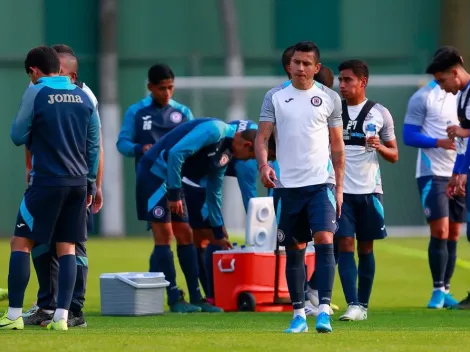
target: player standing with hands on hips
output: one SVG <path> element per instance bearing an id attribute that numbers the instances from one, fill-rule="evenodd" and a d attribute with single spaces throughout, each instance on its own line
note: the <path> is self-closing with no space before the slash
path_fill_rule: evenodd
<path id="1" fill-rule="evenodd" d="M 336 92 L 314 82 L 314 76 L 321 69 L 319 48 L 313 42 L 305 41 L 295 45 L 289 68 L 292 76 L 292 84 L 285 88 L 277 87 L 270 90 L 265 96 L 261 110 L 259 127 L 255 143 L 255 151 L 262 181 L 265 187 L 274 188 L 277 182 L 282 203 L 278 229 L 278 238 L 280 245 L 286 247 L 286 275 L 290 296 L 294 310 L 294 317 L 286 333 L 299 333 L 308 331 L 305 313 L 304 283 L 306 278 L 305 267 L 305 252 L 307 243 L 314 238 L 316 250 L 316 262 L 317 278 L 320 302 L 316 325 L 316 331 L 323 333 L 332 332 L 329 311 L 335 272 L 335 262 L 333 246 L 333 235 L 337 229 L 336 218 L 340 216 L 343 196 L 343 182 L 345 162 L 344 144 L 342 135 L 341 100 Z M 280 179 L 278 184 L 276 173 L 268 164 L 268 140 L 275 130 L 276 154 L 280 170 Z M 336 198 L 334 185 L 327 183 L 329 175 L 329 147 L 331 138 L 331 156 L 336 178 Z"/>

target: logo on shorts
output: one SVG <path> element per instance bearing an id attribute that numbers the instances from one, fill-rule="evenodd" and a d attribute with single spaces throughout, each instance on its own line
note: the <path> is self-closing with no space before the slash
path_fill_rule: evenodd
<path id="1" fill-rule="evenodd" d="M 162 218 L 165 214 L 165 212 L 163 208 L 159 206 L 158 206 L 154 208 L 153 213 L 156 218 Z"/>
<path id="2" fill-rule="evenodd" d="M 315 96 L 311 98 L 311 104 L 316 107 L 320 106 L 322 103 L 322 99 L 320 97 L 316 96 Z"/>
<path id="3" fill-rule="evenodd" d="M 225 166 L 229 161 L 229 156 L 226 154 L 222 154 L 220 159 L 219 164 L 221 166 Z"/>
<path id="4" fill-rule="evenodd" d="M 181 113 L 177 112 L 174 112 L 170 114 L 170 120 L 174 123 L 180 123 L 182 121 L 182 117 Z"/>
<path id="5" fill-rule="evenodd" d="M 431 209 L 430 211 L 429 207 L 426 207 L 424 210 L 425 216 L 428 217 L 431 215 Z"/>
<path id="6" fill-rule="evenodd" d="M 281 244 L 285 239 L 285 235 L 283 231 L 279 229 L 278 228 L 277 235 L 278 240 Z"/>

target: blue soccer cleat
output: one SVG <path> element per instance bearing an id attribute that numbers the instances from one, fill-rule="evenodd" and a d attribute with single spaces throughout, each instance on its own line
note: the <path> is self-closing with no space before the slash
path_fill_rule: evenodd
<path id="1" fill-rule="evenodd" d="M 317 317 L 316 325 L 316 329 L 318 333 L 328 333 L 332 332 L 332 329 L 330 321 L 331 321 L 330 317 L 327 313 L 323 312 L 321 312 Z"/>
<path id="2" fill-rule="evenodd" d="M 447 293 L 445 294 L 444 303 L 444 308 L 451 308 L 456 306 L 460 303 L 449 293 Z"/>
<path id="3" fill-rule="evenodd" d="M 291 322 L 289 328 L 284 331 L 286 333 L 297 333 L 308 332 L 308 328 L 307 324 L 306 319 L 299 315 L 297 315 Z"/>
<path id="4" fill-rule="evenodd" d="M 444 291 L 440 290 L 434 290 L 431 298 L 427 306 L 428 308 L 433 309 L 439 309 L 443 308 L 446 294 L 445 293 Z"/>

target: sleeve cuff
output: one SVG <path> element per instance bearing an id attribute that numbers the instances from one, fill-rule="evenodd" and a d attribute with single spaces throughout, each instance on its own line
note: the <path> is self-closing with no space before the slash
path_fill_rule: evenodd
<path id="1" fill-rule="evenodd" d="M 144 154 L 142 152 L 143 145 L 141 144 L 135 144 L 134 149 L 134 155 L 136 156 Z"/>
<path id="2" fill-rule="evenodd" d="M 168 199 L 170 201 L 175 202 L 173 201 L 178 201 L 182 199 L 182 195 L 183 191 L 182 188 L 179 188 L 175 189 L 169 189 L 167 193 Z"/>
<path id="3" fill-rule="evenodd" d="M 223 231 L 223 226 L 215 226 L 217 227 L 212 227 L 212 229 L 214 236 L 215 239 L 222 239 L 226 236 L 225 235 Z"/>

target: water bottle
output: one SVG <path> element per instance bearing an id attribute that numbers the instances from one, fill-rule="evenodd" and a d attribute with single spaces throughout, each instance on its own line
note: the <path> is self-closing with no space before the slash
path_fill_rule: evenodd
<path id="1" fill-rule="evenodd" d="M 366 128 L 366 136 L 365 134 L 366 141 L 367 141 L 368 138 L 376 136 L 376 126 L 373 124 L 368 124 Z M 375 148 L 368 145 L 367 142 L 366 142 L 366 147 L 365 147 L 367 152 L 371 152 L 375 151 Z"/>
<path id="2" fill-rule="evenodd" d="M 457 155 L 458 154 L 465 154 L 466 150 L 465 143 L 462 137 L 454 137 L 454 141 L 456 148 Z M 447 124 L 448 127 L 453 125 L 451 121 L 449 120 L 448 119 Z"/>

